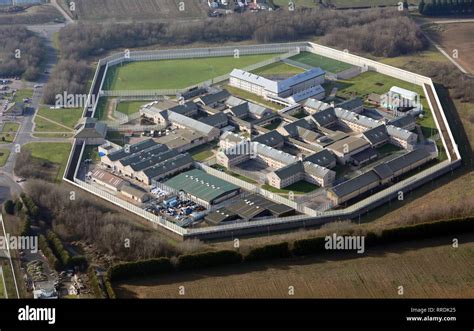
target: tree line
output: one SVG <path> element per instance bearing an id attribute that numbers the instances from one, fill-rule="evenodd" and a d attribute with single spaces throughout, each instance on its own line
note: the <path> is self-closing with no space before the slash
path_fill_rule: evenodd
<path id="1" fill-rule="evenodd" d="M 20 76 L 24 79 L 32 81 L 38 78 L 41 72 L 41 65 L 45 59 L 46 53 L 46 48 L 42 40 L 31 31 L 23 27 L 0 27 L 0 77 L 13 77 Z"/>
<path id="2" fill-rule="evenodd" d="M 355 52 L 369 52 L 378 55 L 395 56 L 425 49 L 427 45 L 418 27 L 402 12 L 392 9 L 383 9 L 338 11 L 315 9 L 300 9 L 293 11 L 247 13 L 227 16 L 219 19 L 194 21 L 183 24 L 179 22 L 159 23 L 135 23 L 106 25 L 96 24 L 72 24 L 62 29 L 59 34 L 61 57 L 59 63 L 53 71 L 50 81 L 45 88 L 45 103 L 54 103 L 55 95 L 68 91 L 70 93 L 87 93 L 86 88 L 91 71 L 84 61 L 104 56 L 113 50 L 144 47 L 158 44 L 165 47 L 196 43 L 221 44 L 225 42 L 238 42 L 252 40 L 260 43 L 285 42 L 311 38 L 315 36 L 327 36 L 323 41 L 333 46 Z M 360 38 L 364 42 L 356 42 L 355 37 Z M 383 31 L 374 35 L 373 31 Z"/>
<path id="3" fill-rule="evenodd" d="M 432 0 L 427 3 L 423 0 L 419 4 L 419 11 L 422 15 L 431 16 L 440 16 L 463 15 L 470 15 L 474 13 L 474 0 Z"/>

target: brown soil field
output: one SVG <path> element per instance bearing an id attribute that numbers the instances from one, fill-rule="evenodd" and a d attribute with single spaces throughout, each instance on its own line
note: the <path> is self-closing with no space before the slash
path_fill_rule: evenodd
<path id="1" fill-rule="evenodd" d="M 206 17 L 206 7 L 202 1 L 188 1 L 184 2 L 185 6 L 183 11 L 179 10 L 179 0 L 75 0 L 76 10 L 72 13 L 74 18 L 81 20 L 89 20 L 98 21 L 110 19 L 116 21 L 147 20 L 172 19 L 189 19 Z M 64 1 L 60 3 L 66 10 L 70 10 L 67 5 L 68 1 Z"/>
<path id="2" fill-rule="evenodd" d="M 448 238 L 393 245 L 383 249 L 374 249 L 359 257 L 353 255 L 351 259 L 341 259 L 342 255 L 284 260 L 271 262 L 246 264 L 191 272 L 176 273 L 116 284 L 118 298 L 309 298 L 474 298 L 474 235 L 459 237 L 459 248 L 451 247 L 452 238 Z M 397 291 L 399 286 L 405 287 L 403 296 L 398 295 Z M 184 285 L 185 295 L 179 296 L 179 290 Z M 294 287 L 294 295 L 289 295 L 289 286 Z"/>
<path id="3" fill-rule="evenodd" d="M 434 38 L 451 57 L 453 54 L 453 50 L 457 49 L 459 58 L 455 60 L 471 73 L 474 74 L 474 40 L 472 36 L 474 35 L 474 23 L 451 23 L 449 24 L 444 24 L 433 27 L 431 34 Z"/>

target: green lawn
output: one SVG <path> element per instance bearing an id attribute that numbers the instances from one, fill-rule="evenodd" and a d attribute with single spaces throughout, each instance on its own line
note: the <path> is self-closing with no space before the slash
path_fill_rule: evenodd
<path id="1" fill-rule="evenodd" d="M 252 73 L 271 79 L 275 77 L 282 78 L 290 77 L 296 75 L 305 71 L 304 69 L 281 62 L 277 62 L 252 71 Z"/>
<path id="2" fill-rule="evenodd" d="M 35 117 L 34 119 L 35 125 L 34 129 L 35 133 L 38 132 L 67 132 L 72 130 L 69 130 L 64 127 L 60 126 L 40 117 Z"/>
<path id="3" fill-rule="evenodd" d="M 273 103 L 264 99 L 264 98 L 257 95 L 238 88 L 229 85 L 225 85 L 225 89 L 227 89 L 231 94 L 235 96 L 264 106 L 274 110 L 279 110 L 284 108 L 285 107 L 275 103 Z"/>
<path id="4" fill-rule="evenodd" d="M 0 167 L 3 167 L 6 163 L 10 154 L 10 151 L 7 149 L 4 148 L 0 149 Z"/>
<path id="5" fill-rule="evenodd" d="M 60 109 L 54 110 L 43 107 L 39 109 L 38 114 L 55 122 L 57 122 L 72 129 L 73 129 L 81 117 L 83 112 L 83 108 L 70 108 Z M 64 127 L 60 132 L 65 130 Z"/>
<path id="6" fill-rule="evenodd" d="M 211 167 L 219 170 L 220 170 L 234 177 L 242 180 L 249 183 L 254 184 L 258 184 L 257 181 L 254 180 L 245 176 L 238 174 L 229 170 L 225 167 L 221 165 L 217 164 L 215 164 Z"/>
<path id="7" fill-rule="evenodd" d="M 192 156 L 195 161 L 203 161 L 213 156 L 213 152 L 212 149 L 216 147 L 216 144 L 203 144 L 205 145 L 198 146 L 188 150 L 188 153 Z"/>
<path id="8" fill-rule="evenodd" d="M 315 67 L 319 67 L 324 70 L 329 72 L 336 73 L 346 70 L 352 67 L 350 64 L 332 59 L 319 55 L 308 52 L 303 52 L 299 54 L 290 58 L 292 60 L 308 65 Z"/>
<path id="9" fill-rule="evenodd" d="M 24 146 L 25 149 L 29 150 L 34 161 L 40 162 L 44 160 L 51 162 L 57 165 L 59 169 L 58 170 L 56 178 L 56 181 L 60 181 L 63 175 L 69 156 L 71 148 L 71 144 L 67 143 L 38 143 L 29 143 Z"/>
<path id="10" fill-rule="evenodd" d="M 19 123 L 11 122 L 7 122 L 5 123 L 4 123 L 2 128 L 0 132 L 0 143 L 9 143 L 13 142 L 14 139 L 17 131 L 18 131 L 20 125 Z"/>
<path id="11" fill-rule="evenodd" d="M 26 98 L 31 98 L 33 94 L 33 90 L 31 89 L 21 89 L 16 91 L 13 101 L 16 102 L 21 102 Z"/>
<path id="12" fill-rule="evenodd" d="M 118 104 L 117 111 L 129 115 L 140 112 L 139 111 L 140 107 L 150 102 L 148 101 L 122 101 Z"/>
<path id="13" fill-rule="evenodd" d="M 328 0 L 327 2 L 334 5 L 338 8 L 366 7 L 385 6 L 397 6 L 399 1 L 395 0 Z M 411 4 L 418 4 L 420 0 L 409 0 L 408 3 Z"/>
<path id="14" fill-rule="evenodd" d="M 257 63 L 276 56 L 278 54 L 265 54 L 261 55 L 256 55 L 242 56 L 238 58 L 230 57 L 220 57 L 189 59 L 183 59 L 152 61 L 135 62 L 122 65 L 115 66 L 108 71 L 104 86 L 104 90 L 137 90 L 160 89 L 173 89 L 184 88 L 228 73 L 235 68 L 243 68 L 249 65 Z"/>
<path id="15" fill-rule="evenodd" d="M 110 98 L 104 97 L 100 97 L 97 105 L 94 117 L 104 121 L 107 120 L 107 111 L 109 104 L 112 99 Z"/>
<path id="16" fill-rule="evenodd" d="M 422 87 L 418 85 L 404 81 L 372 71 L 368 71 L 349 80 L 343 80 L 337 81 L 336 85 L 339 89 L 336 96 L 346 99 L 356 96 L 362 97 L 364 100 L 369 93 L 383 94 L 389 91 L 392 86 L 396 86 L 413 91 L 419 94 L 421 103 L 425 111 L 422 119 L 418 119 L 418 123 L 421 125 L 424 132 L 431 132 L 431 129 L 436 129 L 436 126 Z M 433 130 L 433 134 L 435 134 L 437 130 Z"/>
<path id="17" fill-rule="evenodd" d="M 291 191 L 295 194 L 301 194 L 308 193 L 320 187 L 316 185 L 305 181 L 299 181 L 283 189 L 278 189 L 267 184 L 263 185 L 262 188 L 268 191 L 275 193 L 282 193 L 287 194 Z"/>

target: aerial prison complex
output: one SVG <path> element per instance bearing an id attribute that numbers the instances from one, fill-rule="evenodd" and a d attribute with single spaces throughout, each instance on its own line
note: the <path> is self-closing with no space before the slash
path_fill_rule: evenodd
<path id="1" fill-rule="evenodd" d="M 137 116 L 129 123 L 121 124 L 125 129 L 106 125 L 92 116 L 83 118 L 76 127 L 75 142 L 98 146 L 99 160 L 88 159 L 86 163 L 87 171 L 78 171 L 78 180 L 93 186 L 92 192 L 100 190 L 134 205 L 132 209 L 159 216 L 182 229 L 198 229 L 226 224 L 233 224 L 287 217 L 315 216 L 330 209 L 334 212 L 342 210 L 399 183 L 440 161 L 441 146 L 424 135 L 419 120 L 424 111 L 422 106 L 406 107 L 405 103 L 414 103 L 419 96 L 414 92 L 394 86 L 387 86 L 386 93 L 381 95 L 370 94 L 341 97 L 333 91 L 326 96 L 327 79 L 334 79 L 323 70 L 316 67 L 289 77 L 272 78 L 239 69 L 232 70 L 224 84 L 202 85 L 186 89 L 175 95 L 144 101 Z M 109 139 L 108 129 L 127 132 L 124 144 L 119 145 Z"/>

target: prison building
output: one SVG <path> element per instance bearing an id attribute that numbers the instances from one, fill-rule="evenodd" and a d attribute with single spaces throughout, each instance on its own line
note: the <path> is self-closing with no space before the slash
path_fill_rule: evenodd
<path id="1" fill-rule="evenodd" d="M 170 122 L 174 127 L 187 129 L 197 131 L 204 135 L 205 139 L 204 138 L 205 142 L 213 141 L 219 137 L 220 133 L 219 129 L 209 125 L 201 122 L 190 117 L 188 117 L 172 111 L 169 111 L 168 118 Z"/>
<path id="2" fill-rule="evenodd" d="M 107 128 L 107 124 L 97 121 L 99 120 L 95 118 L 91 118 L 83 117 L 80 121 L 75 128 L 75 133 L 74 138 L 79 142 L 85 142 L 86 145 L 101 145 L 106 142 Z"/>
<path id="3" fill-rule="evenodd" d="M 168 118 L 168 110 L 179 105 L 175 102 L 170 100 L 163 100 L 161 101 L 153 102 L 144 106 L 140 108 L 139 112 L 141 116 L 151 120 L 155 123 L 160 125 L 167 126 L 169 125 Z"/>
<path id="4" fill-rule="evenodd" d="M 167 146 L 160 144 L 156 144 L 151 147 L 135 153 L 131 153 L 128 155 L 114 162 L 114 170 L 116 170 L 120 173 L 130 177 L 133 177 L 134 172 L 133 167 L 136 163 L 140 163 L 147 160 L 152 159 L 170 150 Z"/>
<path id="5" fill-rule="evenodd" d="M 179 154 L 171 158 L 165 160 L 152 166 L 140 171 L 136 174 L 136 178 L 140 181 L 148 185 L 151 185 L 162 179 L 170 177 L 185 170 L 189 169 L 193 167 L 194 162 L 191 156 L 187 153 L 183 154 Z"/>
<path id="6" fill-rule="evenodd" d="M 224 133 L 220 136 L 219 147 L 223 150 L 238 144 L 244 141 L 246 139 L 245 138 L 237 134 L 236 134 L 229 131 Z"/>
<path id="7" fill-rule="evenodd" d="M 417 142 L 418 138 L 417 134 L 401 128 L 391 125 L 386 125 L 387 131 L 390 137 L 390 143 L 403 148 L 409 150 L 413 149 Z"/>
<path id="8" fill-rule="evenodd" d="M 344 164 L 351 161 L 351 156 L 356 154 L 370 147 L 370 143 L 364 139 L 352 136 L 345 138 L 325 147 L 335 154 L 339 163 Z"/>
<path id="9" fill-rule="evenodd" d="M 181 94 L 181 96 L 184 100 L 188 100 L 193 99 L 200 96 L 205 94 L 208 92 L 206 88 L 200 88 L 194 87 L 196 88 L 192 88 L 185 92 Z"/>
<path id="10" fill-rule="evenodd" d="M 203 106 L 214 108 L 217 106 L 221 106 L 231 95 L 227 90 L 223 89 L 223 90 L 213 93 L 210 93 L 206 95 L 198 97 L 198 98 L 194 100 L 197 103 Z"/>
<path id="11" fill-rule="evenodd" d="M 362 133 L 362 137 L 368 141 L 372 147 L 376 148 L 385 144 L 389 142 L 390 138 L 385 125 L 382 125 L 375 127 L 366 131 Z"/>
<path id="12" fill-rule="evenodd" d="M 311 98 L 309 98 L 303 104 L 306 111 L 311 114 L 322 111 L 328 108 L 333 108 L 331 105 L 322 101 Z"/>
<path id="13" fill-rule="evenodd" d="M 363 100 L 360 98 L 353 98 L 348 100 L 347 100 L 335 105 L 335 107 L 340 108 L 357 113 L 361 113 L 364 109 L 363 104 Z"/>
<path id="14" fill-rule="evenodd" d="M 308 156 L 304 158 L 304 161 L 307 161 L 326 168 L 331 169 L 335 167 L 336 165 L 336 157 L 329 150 L 325 149 Z"/>
<path id="15" fill-rule="evenodd" d="M 221 112 L 199 119 L 199 121 L 210 126 L 217 128 L 222 128 L 228 125 L 228 118 L 226 114 L 222 112 Z"/>
<path id="16" fill-rule="evenodd" d="M 267 177 L 268 184 L 273 187 L 280 189 L 303 180 L 323 187 L 328 186 L 334 182 L 335 178 L 335 172 L 333 171 L 315 164 L 307 161 L 298 161 L 278 169 L 268 174 Z"/>
<path id="17" fill-rule="evenodd" d="M 337 123 L 338 119 L 335 113 L 334 108 L 330 107 L 323 110 L 317 112 L 309 116 L 310 119 L 319 127 L 329 127 Z"/>
<path id="18" fill-rule="evenodd" d="M 435 156 L 428 152 L 426 148 L 418 148 L 420 149 L 413 150 L 386 163 L 393 173 L 393 177 L 396 177 L 415 169 L 433 159 Z"/>
<path id="19" fill-rule="evenodd" d="M 363 174 L 348 180 L 329 189 L 328 188 L 327 194 L 328 198 L 335 204 L 333 205 L 339 205 L 348 201 L 354 198 L 379 186 L 380 180 L 379 176 L 377 175 L 375 171 L 371 170 Z"/>
<path id="20" fill-rule="evenodd" d="M 416 126 L 416 118 L 409 114 L 408 115 L 402 116 L 388 122 L 388 124 L 397 127 L 410 131 L 414 130 Z"/>
<path id="21" fill-rule="evenodd" d="M 353 165 L 358 166 L 362 166 L 378 158 L 379 155 L 377 151 L 372 147 L 371 147 L 362 151 L 351 156 L 351 161 Z"/>
<path id="22" fill-rule="evenodd" d="M 370 118 L 366 116 L 357 114 L 357 113 L 340 108 L 335 108 L 335 113 L 339 120 L 339 123 L 353 131 L 359 133 L 363 132 L 367 130 L 378 126 L 385 123 L 380 121 Z"/>
<path id="23" fill-rule="evenodd" d="M 297 135 L 293 138 L 298 138 L 304 142 L 310 144 L 314 145 L 314 144 L 318 145 L 319 140 L 323 135 L 319 133 L 309 129 L 307 129 L 303 127 L 298 126 L 296 129 Z"/>
<path id="24" fill-rule="evenodd" d="M 281 204 L 276 203 L 256 194 L 252 194 L 242 199 L 241 199 L 235 203 L 228 206 L 227 208 L 229 212 L 238 215 L 242 219 L 246 221 L 250 221 L 256 218 L 272 216 L 277 217 L 283 217 L 290 216 L 295 214 L 295 210 L 287 205 Z"/>
<path id="25" fill-rule="evenodd" d="M 208 142 L 208 136 L 201 132 L 188 129 L 177 128 L 167 134 L 155 139 L 159 143 L 167 146 L 171 149 L 175 149 L 180 152 L 185 152 L 193 148 L 204 144 Z"/>
<path id="26" fill-rule="evenodd" d="M 126 185 L 121 188 L 120 193 L 127 198 L 135 201 L 141 203 L 147 202 L 150 198 L 150 197 L 147 192 L 146 192 L 140 188 L 130 185 Z"/>
<path id="27" fill-rule="evenodd" d="M 92 173 L 91 177 L 93 182 L 95 182 L 111 190 L 115 191 L 119 191 L 124 185 L 128 185 L 128 183 L 119 177 L 112 174 L 104 170 L 100 169 L 95 169 Z"/>
<path id="28" fill-rule="evenodd" d="M 157 145 L 157 143 L 152 139 L 146 139 L 135 144 L 131 145 L 126 148 L 122 148 L 116 151 L 101 157 L 101 162 L 111 168 L 115 168 L 115 162 L 116 162 L 131 155 L 147 149 Z"/>
<path id="29" fill-rule="evenodd" d="M 238 69 L 233 70 L 230 75 L 230 85 L 258 95 L 268 99 L 273 97 L 278 98 L 287 98 L 299 93 L 317 86 L 323 84 L 325 80 L 325 72 L 320 68 L 314 68 L 284 80 L 280 81 L 274 81 L 258 75 Z M 308 98 L 312 96 L 309 94 Z"/>
<path id="30" fill-rule="evenodd" d="M 312 129 L 312 124 L 308 122 L 305 118 L 303 118 L 298 120 L 291 123 L 285 124 L 280 125 L 277 129 L 277 130 L 281 135 L 285 136 L 296 137 L 299 135 L 298 131 L 298 127 L 301 127 L 310 130 Z"/>
<path id="31" fill-rule="evenodd" d="M 382 99 L 381 105 L 386 108 L 396 111 L 400 108 L 409 108 L 422 109 L 422 107 L 419 94 L 415 92 L 395 86 L 393 86 L 386 94 L 382 96 L 381 101 Z"/>
<path id="32" fill-rule="evenodd" d="M 262 106 L 249 102 L 243 102 L 236 105 L 229 107 L 225 112 L 230 114 L 240 119 L 244 119 L 249 117 L 255 119 L 261 119 L 265 117 L 269 116 L 273 114 L 272 110 Z"/>
<path id="33" fill-rule="evenodd" d="M 214 176 L 208 174 L 201 170 L 195 169 L 180 174 L 166 181 L 164 184 L 178 192 L 181 191 L 188 195 L 193 200 L 206 207 L 217 204 L 230 198 L 236 196 L 240 193 L 240 188 L 237 186 Z"/>
<path id="34" fill-rule="evenodd" d="M 206 223 L 213 226 L 220 225 L 231 222 L 242 219 L 239 216 L 239 215 L 225 207 L 222 207 L 206 215 L 205 220 Z"/>
<path id="35" fill-rule="evenodd" d="M 316 85 L 300 92 L 294 94 L 286 99 L 287 102 L 291 104 L 300 103 L 310 98 L 320 100 L 324 99 L 326 95 L 325 88 L 320 85 Z"/>
<path id="36" fill-rule="evenodd" d="M 276 131 L 269 131 L 269 132 L 258 136 L 252 139 L 252 141 L 257 142 L 264 145 L 272 147 L 277 149 L 283 147 L 285 140 L 283 136 L 278 132 Z"/>

